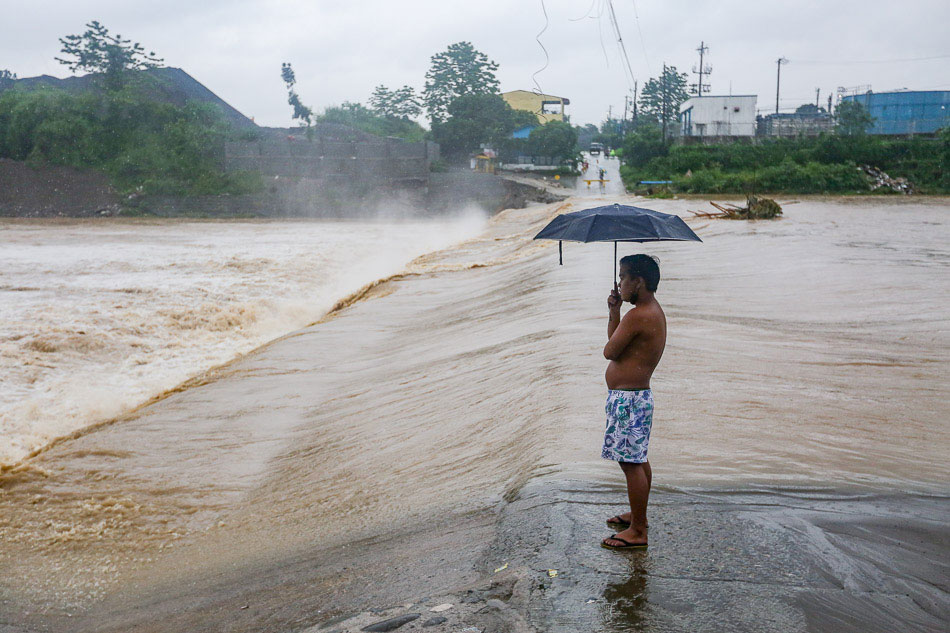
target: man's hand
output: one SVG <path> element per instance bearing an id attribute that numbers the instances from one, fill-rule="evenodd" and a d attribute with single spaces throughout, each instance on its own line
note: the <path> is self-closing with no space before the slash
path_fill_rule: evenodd
<path id="1" fill-rule="evenodd" d="M 622 301 L 616 282 L 615 282 L 610 294 L 607 299 L 608 308 L 611 312 L 615 311 L 619 311 Z"/>

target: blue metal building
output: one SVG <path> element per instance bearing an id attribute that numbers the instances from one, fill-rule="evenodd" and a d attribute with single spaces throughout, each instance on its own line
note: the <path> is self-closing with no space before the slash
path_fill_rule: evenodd
<path id="1" fill-rule="evenodd" d="M 902 91 L 898 92 L 868 93 L 843 97 L 843 101 L 855 101 L 864 105 L 874 119 L 873 126 L 867 131 L 871 134 L 893 135 L 926 134 L 932 133 L 943 127 L 950 126 L 950 91 Z"/>

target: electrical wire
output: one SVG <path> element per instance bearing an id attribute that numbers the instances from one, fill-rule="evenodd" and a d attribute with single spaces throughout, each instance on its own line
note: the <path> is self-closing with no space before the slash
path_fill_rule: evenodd
<path id="1" fill-rule="evenodd" d="M 636 24 L 640 40 L 642 50 L 647 67 L 648 72 L 652 73 L 652 65 L 648 56 L 644 38 L 642 33 L 636 0 L 632 0 Z"/>
<path id="2" fill-rule="evenodd" d="M 540 37 L 547 29 L 549 25 L 549 17 L 545 5 L 545 0 L 541 0 L 541 6 L 545 19 L 545 24 L 541 31 L 536 36 L 536 40 L 544 53 L 545 57 L 545 62 L 543 67 L 542 67 L 532 74 L 532 79 L 537 89 L 536 94 L 541 95 L 543 92 L 539 83 L 536 77 L 548 67 L 550 60 L 548 52 L 541 41 Z"/>
<path id="3" fill-rule="evenodd" d="M 585 14 L 577 18 L 569 18 L 569 21 L 579 21 L 585 19 L 589 17 L 596 4 L 598 0 L 592 0 L 591 5 Z"/>
<path id="4" fill-rule="evenodd" d="M 600 42 L 604 56 L 605 64 L 609 69 L 610 64 L 609 57 L 606 50 L 603 37 L 603 28 L 602 17 L 606 0 L 601 0 L 600 10 L 596 18 L 598 22 L 598 30 Z"/>
<path id="5" fill-rule="evenodd" d="M 843 61 L 807 60 L 800 60 L 796 59 L 792 60 L 797 64 L 830 65 L 842 65 L 873 64 L 900 63 L 908 62 L 944 59 L 950 58 L 950 55 L 939 55 L 937 56 L 910 58 L 883 60 L 865 60 Z"/>
<path id="6" fill-rule="evenodd" d="M 609 11 L 608 14 L 616 36 L 621 55 L 621 61 L 625 63 L 626 78 L 628 83 L 628 88 L 632 90 L 635 79 L 626 49 L 622 37 L 616 15 L 613 5 L 612 0 L 606 0 Z"/>

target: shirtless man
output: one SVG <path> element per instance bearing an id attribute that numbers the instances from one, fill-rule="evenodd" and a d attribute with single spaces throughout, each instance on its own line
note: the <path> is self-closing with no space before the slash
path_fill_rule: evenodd
<path id="1" fill-rule="evenodd" d="M 604 349 L 604 355 L 610 362 L 606 371 L 608 394 L 606 407 L 607 421 L 602 457 L 619 462 L 625 476 L 631 510 L 608 520 L 608 526 L 622 531 L 603 540 L 602 546 L 609 549 L 646 549 L 648 540 L 646 511 L 652 476 L 647 454 L 652 423 L 653 401 L 650 379 L 664 351 L 666 340 L 666 321 L 664 313 L 654 295 L 660 279 L 659 267 L 655 259 L 639 254 L 620 259 L 619 288 L 616 283 L 608 298 L 609 318 L 607 331 L 609 339 Z M 625 300 L 634 306 L 620 319 L 620 306 Z"/>

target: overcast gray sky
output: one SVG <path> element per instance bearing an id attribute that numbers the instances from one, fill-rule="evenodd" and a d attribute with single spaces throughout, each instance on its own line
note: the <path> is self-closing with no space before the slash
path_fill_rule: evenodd
<path id="1" fill-rule="evenodd" d="M 545 65 L 545 56 L 535 37 L 546 26 L 541 0 L 349 0 L 225 0 L 141 2 L 133 0 L 23 1 L 0 0 L 0 65 L 23 77 L 45 74 L 68 76 L 68 70 L 53 60 L 60 50 L 59 37 L 83 31 L 85 22 L 95 20 L 164 57 L 166 65 L 180 67 L 261 125 L 290 126 L 290 110 L 279 74 L 282 61 L 293 63 L 302 100 L 318 110 L 347 100 L 366 102 L 375 85 L 422 87 L 431 56 L 456 41 L 467 40 L 498 63 L 502 90 L 537 90 L 532 75 Z M 658 74 L 664 62 L 688 72 L 697 63 L 700 40 L 709 46 L 712 94 L 757 94 L 759 110 L 774 111 L 777 57 L 790 60 L 782 69 L 781 107 L 786 110 L 815 99 L 815 88 L 821 88 L 822 102 L 839 86 L 871 85 L 875 91 L 950 89 L 950 0 L 857 1 L 851 0 L 612 0 L 634 76 L 642 82 Z M 601 122 L 612 105 L 614 114 L 621 112 L 629 86 L 607 12 L 599 15 L 605 0 L 544 0 L 549 25 L 540 38 L 550 57 L 546 68 L 534 77 L 544 92 L 570 98 L 572 123 Z"/>

